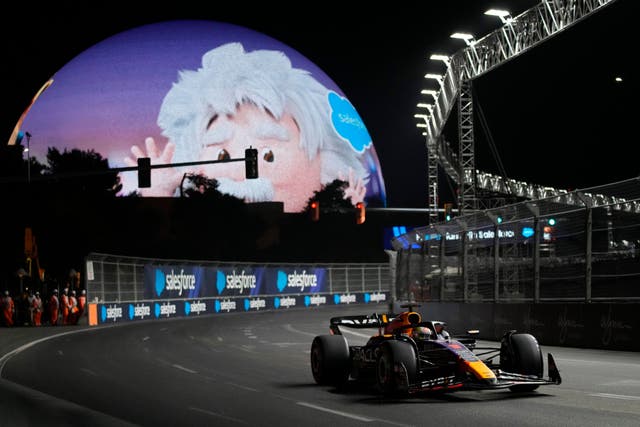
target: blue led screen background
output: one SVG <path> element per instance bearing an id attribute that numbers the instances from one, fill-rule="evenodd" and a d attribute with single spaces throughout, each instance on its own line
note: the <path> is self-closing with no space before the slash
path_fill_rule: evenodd
<path id="1" fill-rule="evenodd" d="M 47 148 L 93 150 L 109 160 L 110 167 L 129 166 L 124 159 L 131 156 L 131 146 L 145 147 L 145 139 L 152 136 L 161 150 L 169 140 L 158 123 L 160 109 L 167 94 L 185 70 L 197 70 L 203 66 L 203 55 L 216 48 L 231 43 L 240 43 L 246 52 L 261 50 L 279 51 L 287 57 L 293 68 L 303 70 L 327 90 L 326 100 L 331 116 L 328 121 L 345 146 L 345 153 L 353 152 L 367 175 L 365 200 L 384 206 L 387 202 L 380 164 L 374 146 L 361 118 L 341 90 L 326 74 L 300 53 L 276 40 L 250 29 L 230 24 L 208 21 L 170 21 L 140 27 L 117 34 L 91 47 L 70 61 L 53 76 L 53 83 L 38 98 L 30 108 L 19 130 L 31 133 L 30 153 L 45 165 Z M 124 186 L 119 195 L 123 196 L 137 189 L 137 172 L 125 172 L 121 174 Z M 180 161 L 195 161 L 202 160 L 194 156 Z M 244 164 L 237 162 L 237 168 L 244 172 Z M 336 159 L 328 157 L 324 160 L 328 165 Z M 234 153 L 231 157 L 243 157 L 245 153 Z M 152 187 L 162 184 L 152 179 Z"/>

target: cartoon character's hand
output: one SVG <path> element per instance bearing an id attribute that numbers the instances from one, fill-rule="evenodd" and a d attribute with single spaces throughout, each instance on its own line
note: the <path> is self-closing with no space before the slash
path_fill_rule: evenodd
<path id="1" fill-rule="evenodd" d="M 341 172 L 339 175 L 340 180 L 348 182 L 348 186 L 344 191 L 344 199 L 351 197 L 351 201 L 354 206 L 359 202 L 363 202 L 366 194 L 366 185 L 364 181 L 360 178 L 355 178 L 354 176 L 353 169 L 350 168 L 349 173 L 350 174 L 347 180 Z"/>
<path id="2" fill-rule="evenodd" d="M 142 196 L 163 197 L 168 197 L 173 196 L 175 190 L 180 184 L 182 177 L 180 173 L 174 168 L 164 168 L 152 169 L 151 174 L 151 180 L 152 186 L 148 188 L 137 189 Z M 175 144 L 170 142 L 166 144 L 165 148 L 160 152 L 153 138 L 149 137 L 145 139 L 146 154 L 139 146 L 135 145 L 131 147 L 132 156 L 124 159 L 126 165 L 131 166 L 137 166 L 137 159 L 141 157 L 149 157 L 152 164 L 171 164 L 175 150 Z"/>

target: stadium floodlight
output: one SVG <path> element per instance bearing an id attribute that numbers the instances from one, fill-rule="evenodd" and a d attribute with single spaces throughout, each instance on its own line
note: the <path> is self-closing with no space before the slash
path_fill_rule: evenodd
<path id="1" fill-rule="evenodd" d="M 426 128 L 428 127 L 426 123 L 417 123 L 416 126 L 420 128 Z"/>
<path id="2" fill-rule="evenodd" d="M 414 118 L 421 118 L 425 120 L 428 119 L 429 116 L 425 114 L 416 114 L 415 113 Z"/>
<path id="3" fill-rule="evenodd" d="M 419 103 L 418 102 L 417 107 L 422 108 L 428 109 L 430 113 L 433 109 L 433 105 L 431 104 L 423 103 Z"/>
<path id="4" fill-rule="evenodd" d="M 488 9 L 484 14 L 486 15 L 499 17 L 503 24 L 505 24 L 510 23 L 513 19 L 508 11 L 504 10 L 494 9 Z"/>
<path id="5" fill-rule="evenodd" d="M 427 73 L 424 77 L 428 79 L 432 79 L 438 81 L 438 82 L 441 86 L 444 82 L 444 80 L 443 76 L 437 74 Z"/>
<path id="6" fill-rule="evenodd" d="M 423 89 L 422 91 L 421 89 L 421 94 L 427 95 L 431 95 L 435 100 L 437 97 L 437 92 L 434 90 Z"/>
<path id="7" fill-rule="evenodd" d="M 430 56 L 430 60 L 436 60 L 444 62 L 448 66 L 450 62 L 450 60 L 449 56 L 441 54 L 433 54 Z"/>
<path id="8" fill-rule="evenodd" d="M 428 135 L 427 132 L 422 132 L 423 137 L 424 136 L 427 136 Z"/>
<path id="9" fill-rule="evenodd" d="M 452 38 L 464 40 L 468 47 L 474 44 L 475 42 L 474 36 L 470 34 L 466 33 L 455 33 L 450 36 Z"/>

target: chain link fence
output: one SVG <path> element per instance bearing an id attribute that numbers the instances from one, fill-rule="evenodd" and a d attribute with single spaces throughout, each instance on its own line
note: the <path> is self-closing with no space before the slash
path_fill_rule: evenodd
<path id="1" fill-rule="evenodd" d="M 409 232 L 393 239 L 392 244 L 397 253 L 396 280 L 396 297 L 401 300 L 474 302 L 640 301 L 640 177 L 612 184 L 570 192 L 552 197 L 513 204 L 458 217 Z"/>
<path id="2" fill-rule="evenodd" d="M 85 259 L 87 293 L 91 302 L 106 303 L 140 302 L 145 300 L 145 275 L 144 271 L 146 265 L 162 266 L 198 266 L 225 269 L 234 269 L 238 271 L 258 267 L 271 267 L 303 270 L 313 268 L 325 268 L 327 273 L 328 294 L 356 292 L 388 292 L 391 280 L 389 263 L 341 264 L 336 263 L 326 264 L 248 263 L 234 263 L 207 261 L 194 261 L 170 259 L 158 259 L 116 256 L 118 255 L 91 253 Z"/>

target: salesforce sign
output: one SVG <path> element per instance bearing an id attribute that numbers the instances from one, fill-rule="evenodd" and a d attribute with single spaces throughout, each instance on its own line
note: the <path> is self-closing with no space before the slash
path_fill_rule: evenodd
<path id="1" fill-rule="evenodd" d="M 188 299 L 214 297 L 254 297 L 260 295 L 301 294 L 316 294 L 328 292 L 327 269 L 309 266 L 285 267 L 258 267 L 249 265 L 233 267 L 207 267 L 184 265 L 177 265 L 171 266 L 150 264 L 145 266 L 145 283 L 144 300 L 173 299 Z"/>

